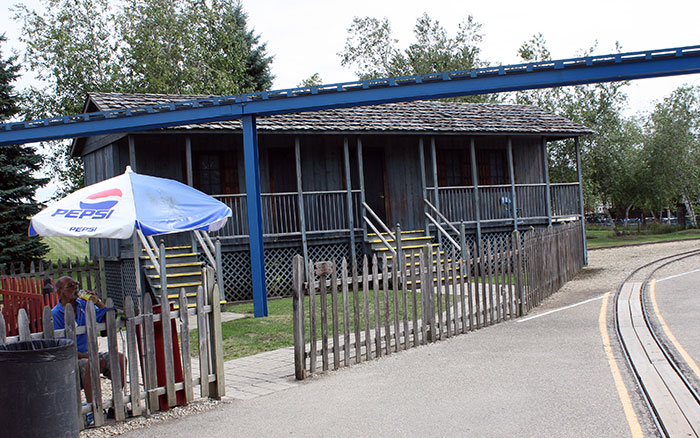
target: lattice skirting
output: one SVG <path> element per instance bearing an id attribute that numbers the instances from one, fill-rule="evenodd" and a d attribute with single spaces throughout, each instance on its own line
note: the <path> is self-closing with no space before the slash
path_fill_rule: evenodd
<path id="1" fill-rule="evenodd" d="M 120 261 L 116 260 L 105 260 L 105 272 L 107 291 L 107 297 L 112 298 L 116 307 L 123 308 L 125 297 L 132 297 L 132 299 L 137 296 L 135 275 L 133 259 L 124 259 Z M 136 300 L 133 301 L 136 305 Z"/>
<path id="2" fill-rule="evenodd" d="M 265 266 L 267 293 L 269 298 L 282 297 L 292 296 L 292 260 L 295 255 L 302 255 L 302 248 L 300 247 L 276 248 L 265 249 Z M 222 252 L 222 260 L 226 300 L 230 302 L 248 301 L 252 300 L 252 284 L 250 268 L 250 255 L 248 250 L 241 251 Z M 346 243 L 338 243 L 313 246 L 308 246 L 310 261 L 333 260 L 340 260 L 344 257 L 350 259 L 350 245 Z M 362 244 L 357 244 L 356 249 L 356 255 L 361 261 L 362 249 Z"/>

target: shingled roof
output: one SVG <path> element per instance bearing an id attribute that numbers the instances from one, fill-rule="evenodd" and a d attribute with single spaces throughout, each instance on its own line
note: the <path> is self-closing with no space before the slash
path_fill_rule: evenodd
<path id="1" fill-rule="evenodd" d="M 258 132 L 305 132 L 426 133 L 488 133 L 549 135 L 559 137 L 567 137 L 592 134 L 591 130 L 567 119 L 534 106 L 518 105 L 483 104 L 437 101 L 415 101 L 359 107 L 322 110 L 318 111 L 260 117 L 257 121 Z M 213 96 L 149 94 L 89 93 L 87 111 L 102 111 L 147 106 L 178 101 L 205 99 Z M 241 130 L 240 120 L 227 121 L 184 125 L 165 129 L 174 130 Z"/>

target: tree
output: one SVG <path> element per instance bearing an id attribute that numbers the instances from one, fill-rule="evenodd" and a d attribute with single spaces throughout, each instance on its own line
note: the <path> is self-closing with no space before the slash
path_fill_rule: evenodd
<path id="1" fill-rule="evenodd" d="M 640 122 L 633 118 L 626 118 L 621 114 L 627 103 L 626 82 L 612 82 L 576 86 L 560 87 L 511 93 L 510 100 L 518 104 L 534 105 L 558 114 L 594 130 L 594 135 L 582 137 L 580 142 L 585 202 L 589 208 L 601 205 L 612 220 L 608 206 L 623 208 L 627 215 L 632 207 L 642 202 L 638 182 L 643 169 L 640 165 L 641 137 Z M 572 140 L 558 142 L 549 151 L 550 176 L 552 181 L 561 182 L 573 181 L 576 177 L 575 160 L 575 146 Z M 517 53 L 524 62 L 535 62 L 552 60 L 544 37 L 540 32 L 521 45 Z M 594 45 L 581 53 L 584 57 L 591 54 L 598 48 Z M 620 232 L 614 227 L 615 233 Z"/>
<path id="2" fill-rule="evenodd" d="M 383 77 L 407 76 L 458 70 L 467 70 L 484 66 L 485 62 L 480 59 L 480 44 L 482 40 L 481 25 L 471 15 L 459 24 L 457 33 L 451 38 L 438 21 L 430 18 L 426 13 L 416 20 L 414 31 L 415 41 L 403 50 L 396 47 L 398 41 L 392 37 L 391 25 L 387 18 L 380 19 L 371 17 L 355 17 L 348 31 L 348 35 L 343 51 L 339 53 L 342 66 L 354 66 L 358 77 L 362 80 Z M 459 99 L 475 102 L 493 101 L 493 96 L 479 95 Z"/>
<path id="3" fill-rule="evenodd" d="M 107 0 L 42 0 L 43 6 L 41 14 L 22 5 L 18 6 L 14 18 L 22 23 L 22 41 L 26 44 L 25 63 L 44 82 L 44 86 L 27 90 L 24 97 L 23 114 L 28 118 L 43 118 L 80 113 L 88 92 L 145 92 L 156 93 L 226 95 L 270 89 L 273 78 L 270 68 L 272 59 L 266 52 L 266 46 L 253 31 L 247 29 L 247 17 L 239 1 L 212 0 L 206 2 L 199 0 L 123 0 L 116 6 Z M 50 174 L 65 186 L 59 196 L 83 186 L 82 161 L 68 157 L 69 141 L 48 143 L 47 161 Z"/>
<path id="4" fill-rule="evenodd" d="M 32 147 L 20 145 L 0 146 L 0 263 L 17 262 L 28 262 L 40 260 L 49 248 L 36 237 L 28 237 L 29 218 L 41 209 L 34 199 L 36 189 L 46 184 L 47 179 L 32 176 L 41 167 L 41 157 L 37 155 Z M 0 122 L 5 122 L 20 112 L 17 94 L 12 83 L 17 79 L 19 68 L 15 63 L 16 57 L 4 59 L 0 49 Z M 6 41 L 4 34 L 0 38 L 0 46 Z"/>
<path id="5" fill-rule="evenodd" d="M 648 178 L 646 182 L 648 197 L 645 205 L 653 211 L 659 211 L 666 207 L 683 205 L 690 214 L 692 226 L 696 227 L 697 223 L 693 213 L 692 200 L 697 200 L 700 196 L 700 87 L 682 86 L 656 105 L 647 122 L 643 158 Z"/>

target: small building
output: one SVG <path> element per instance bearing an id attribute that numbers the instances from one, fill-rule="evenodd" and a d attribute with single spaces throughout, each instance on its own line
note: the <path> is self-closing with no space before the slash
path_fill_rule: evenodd
<path id="1" fill-rule="evenodd" d="M 451 233 L 463 224 L 468 238 L 503 235 L 518 228 L 541 227 L 582 218 L 580 181 L 550 184 L 546 164 L 548 142 L 576 138 L 593 133 L 587 128 L 534 106 L 483 104 L 437 101 L 417 101 L 263 117 L 257 120 L 267 287 L 269 297 L 289 295 L 291 287 L 291 259 L 301 253 L 307 261 L 346 257 L 356 259 L 376 249 L 375 233 L 396 227 L 446 247 L 446 238 L 439 228 Z M 234 216 L 216 236 L 221 240 L 226 299 L 230 301 L 251 300 L 243 147 L 240 121 L 234 120 L 135 132 L 93 136 L 74 140 L 72 155 L 84 158 L 86 185 L 120 174 L 128 164 L 137 172 L 178 180 L 228 203 Z M 199 96 L 140 94 L 89 93 L 84 112 L 106 111 L 206 98 Z M 135 288 L 127 273 L 134 272 L 130 241 L 90 240 L 91 256 L 104 255 L 115 268 L 121 266 L 122 290 L 129 291 Z M 189 243 L 189 236 L 167 236 L 168 245 Z"/>

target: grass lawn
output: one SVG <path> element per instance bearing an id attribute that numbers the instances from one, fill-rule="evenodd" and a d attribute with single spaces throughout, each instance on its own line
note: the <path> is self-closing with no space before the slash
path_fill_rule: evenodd
<path id="1" fill-rule="evenodd" d="M 292 304 L 292 298 L 282 298 L 268 301 L 268 310 L 269 316 L 265 318 L 253 318 L 253 303 L 226 306 L 228 311 L 245 314 L 245 318 L 235 320 L 222 323 L 222 334 L 224 350 L 224 360 L 239 358 L 294 345 L 293 333 Z M 317 339 L 321 339 L 320 295 L 316 295 L 317 324 Z M 374 291 L 368 297 L 370 320 L 370 327 L 374 329 Z M 385 325 L 385 309 L 384 294 L 380 291 L 380 327 Z M 305 304 L 305 331 L 308 342 L 310 332 L 309 323 L 309 302 L 307 297 Z M 359 309 L 361 330 L 364 330 L 364 312 L 363 295 L 359 292 Z M 389 315 L 390 325 L 394 325 L 393 300 L 393 293 L 389 290 Z M 197 334 L 195 329 L 191 334 L 191 343 L 194 355 L 198 354 Z M 351 330 L 353 330 L 354 308 L 351 290 L 349 296 L 350 318 Z M 329 328 L 332 321 L 332 306 L 331 297 L 329 292 L 327 304 Z M 408 300 L 408 308 L 409 320 L 412 319 L 412 303 L 413 295 L 409 291 Z M 343 316 L 339 311 L 339 320 L 340 324 L 339 333 L 342 338 L 344 329 Z M 399 323 L 403 324 L 402 297 L 399 303 Z M 338 293 L 339 308 L 342 307 L 342 293 Z M 420 319 L 420 303 L 417 311 Z M 420 300 L 420 293 L 417 297 L 418 304 Z M 329 332 L 329 338 L 333 336 Z"/>
<path id="2" fill-rule="evenodd" d="M 85 256 L 89 256 L 88 238 L 58 237 L 42 237 L 42 241 L 49 246 L 49 251 L 44 258 L 47 260 L 53 260 L 54 262 L 58 260 L 64 261 L 69 258 L 74 261 L 77 256 L 81 261 L 84 260 Z"/>
<path id="3" fill-rule="evenodd" d="M 604 247 L 609 246 L 617 246 L 653 242 L 659 242 L 675 240 L 694 239 L 700 238 L 700 229 L 688 229 L 680 231 L 676 231 L 672 228 L 657 230 L 642 230 L 638 232 L 636 227 L 632 226 L 628 233 L 621 236 L 616 236 L 612 229 L 605 227 L 587 227 L 586 231 L 587 243 L 588 248 Z"/>

